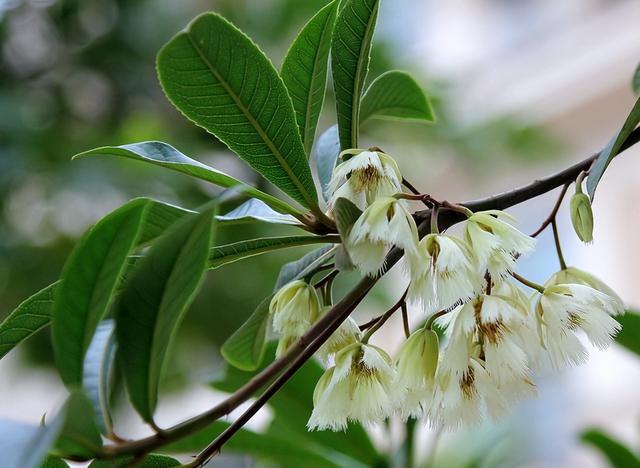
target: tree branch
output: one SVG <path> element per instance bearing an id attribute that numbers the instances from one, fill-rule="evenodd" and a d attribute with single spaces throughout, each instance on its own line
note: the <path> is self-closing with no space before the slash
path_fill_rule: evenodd
<path id="1" fill-rule="evenodd" d="M 368 293 L 382 275 L 392 267 L 402 257 L 403 251 L 395 247 L 388 253 L 385 270 L 375 278 L 365 277 L 340 301 L 336 304 L 322 317 L 281 357 L 273 362 L 225 400 L 206 412 L 149 437 L 129 443 L 104 447 L 102 453 L 97 454 L 97 458 L 113 458 L 118 456 L 143 454 L 200 430 L 234 410 L 270 382 L 274 382 L 241 417 L 242 424 L 251 418 L 317 350 L 351 313 Z M 461 204 L 473 211 L 492 209 L 505 209 L 541 195 L 574 180 L 582 170 L 588 170 L 597 156 L 596 154 L 562 171 L 519 188 L 486 198 L 466 202 Z M 440 212 L 438 222 L 441 228 L 445 229 L 464 219 L 464 214 L 452 211 Z M 421 238 L 428 232 L 431 210 L 427 209 L 415 213 Z M 227 436 L 223 434 L 210 445 L 209 453 L 205 453 L 205 457 L 215 454 L 232 433 Z M 640 141 L 640 129 L 635 129 L 625 143 L 623 150 Z"/>

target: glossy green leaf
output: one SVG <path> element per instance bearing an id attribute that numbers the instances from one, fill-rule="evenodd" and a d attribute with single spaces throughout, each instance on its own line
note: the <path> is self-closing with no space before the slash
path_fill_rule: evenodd
<path id="1" fill-rule="evenodd" d="M 246 35 L 221 16 L 211 13 L 205 13 L 197 18 L 182 32 L 165 45 L 158 55 L 158 72 L 161 84 L 167 97 L 187 118 L 212 133 L 272 183 L 304 206 L 311 208 L 317 206 L 317 195 L 303 146 L 298 131 L 293 105 L 282 80 L 270 61 Z"/>
<path id="2" fill-rule="evenodd" d="M 63 381 L 69 386 L 76 386 L 82 383 L 84 357 L 96 328 L 108 309 L 127 262 L 127 257 L 135 245 L 143 222 L 143 217 L 148 204 L 147 199 L 137 199 L 126 204 L 106 216 L 90 229 L 76 245 L 64 267 L 60 285 L 56 291 L 54 307 L 52 313 L 52 336 L 55 360 Z"/>
<path id="3" fill-rule="evenodd" d="M 126 158 L 149 163 L 176 171 L 211 183 L 225 188 L 237 187 L 242 188 L 243 192 L 252 197 L 262 200 L 274 209 L 284 213 L 299 214 L 298 210 L 279 199 L 261 191 L 235 178 L 206 165 L 185 155 L 170 145 L 159 141 L 148 141 L 144 142 L 117 146 L 106 146 L 97 148 L 77 154 L 73 159 L 88 156 L 109 156 Z"/>
<path id="4" fill-rule="evenodd" d="M 617 316 L 616 319 L 623 327 L 616 337 L 616 342 L 631 351 L 639 355 L 640 355 L 640 314 L 636 311 L 628 311 L 623 315 Z"/>
<path id="5" fill-rule="evenodd" d="M 269 322 L 269 307 L 273 294 L 266 298 L 260 303 L 252 314 L 225 342 L 221 348 L 221 353 L 225 360 L 237 368 L 249 371 L 256 369 L 261 363 L 265 352 L 266 338 Z"/>
<path id="6" fill-rule="evenodd" d="M 318 267 L 327 262 L 333 254 L 334 246 L 325 246 L 308 253 L 299 259 L 285 264 L 281 269 L 275 284 L 274 291 L 276 291 L 289 282 L 303 277 L 312 272 Z"/>
<path id="7" fill-rule="evenodd" d="M 99 324 L 87 351 L 84 362 L 83 387 L 93 406 L 101 432 L 107 435 L 112 435 L 112 422 L 109 404 L 109 399 L 113 383 L 113 370 L 116 350 L 115 335 L 115 322 L 109 318 Z"/>
<path id="8" fill-rule="evenodd" d="M 226 214 L 216 216 L 216 220 L 227 223 L 241 223 L 253 221 L 259 221 L 276 224 L 300 225 L 300 222 L 294 217 L 287 214 L 283 214 L 273 210 L 265 203 L 257 199 L 250 199 Z"/>
<path id="9" fill-rule="evenodd" d="M 324 131 L 318 139 L 314 148 L 314 158 L 316 166 L 318 178 L 321 186 L 324 200 L 328 201 L 330 197 L 329 188 L 333 172 L 340 153 L 340 145 L 337 125 L 333 125 Z"/>
<path id="10" fill-rule="evenodd" d="M 324 99 L 326 87 L 329 51 L 331 43 L 331 38 L 335 22 L 338 0 L 334 0 L 319 11 L 304 27 L 291 46 L 284 60 L 281 71 L 281 75 L 293 103 L 297 121 L 305 152 L 309 155 L 314 139 L 318 120 Z"/>
<path id="11" fill-rule="evenodd" d="M 274 418 L 267 432 L 268 435 L 277 435 L 300 441 L 300 446 L 317 447 L 319 451 L 335 461 L 344 456 L 343 466 L 353 466 L 360 462 L 368 466 L 377 466 L 381 458 L 374 447 L 365 430 L 359 424 L 351 424 L 345 433 L 337 433 L 329 431 L 318 431 L 310 432 L 305 428 L 313 407 L 313 392 L 316 384 L 324 370 L 315 360 L 308 360 L 268 403 L 272 409 Z M 213 387 L 224 392 L 231 393 L 243 385 L 268 364 L 252 372 L 248 372 L 228 367 L 223 378 L 212 383 Z M 275 358 L 275 341 L 268 345 L 266 364 L 272 362 Z"/>
<path id="12" fill-rule="evenodd" d="M 48 453 L 54 444 L 62 428 L 64 418 L 54 418 L 52 422 L 44 426 L 37 426 L 6 420 L 0 420 L 0 451 L 3 468 L 38 468 L 42 466 Z"/>
<path id="13" fill-rule="evenodd" d="M 372 117 L 396 119 L 405 119 L 431 122 L 435 120 L 431 104 L 421 87 L 409 73 L 397 70 L 391 70 L 377 77 L 371 84 L 363 96 L 360 111 L 360 119 L 361 123 Z"/>
<path id="14" fill-rule="evenodd" d="M 212 239 L 213 210 L 206 210 L 201 213 L 183 218 L 153 244 L 145 256 L 138 261 L 126 281 L 116 314 L 116 335 L 130 401 L 146 422 L 151 422 L 157 402 L 157 392 L 165 357 L 174 333 L 185 311 L 195 296 L 205 270 Z"/>
<path id="15" fill-rule="evenodd" d="M 96 421 L 92 405 L 87 396 L 82 392 L 78 391 L 74 391 L 68 399 L 62 411 L 57 417 L 64 418 L 64 423 L 58 439 L 55 445 L 57 452 L 65 457 L 78 457 L 90 459 L 102 448 L 102 439 Z"/>
<path id="16" fill-rule="evenodd" d="M 322 243 L 340 243 L 340 237 L 335 235 L 325 235 L 321 236 L 290 236 L 263 238 L 240 241 L 235 243 L 213 247 L 210 254 L 209 265 L 210 268 L 217 268 L 226 264 L 272 251 L 277 250 L 294 247 Z"/>
<path id="17" fill-rule="evenodd" d="M 632 80 L 632 88 L 635 93 L 639 94 L 640 92 L 640 65 L 639 63 L 634 73 Z"/>
<path id="18" fill-rule="evenodd" d="M 331 60 L 335 94 L 336 98 L 336 107 L 341 149 L 358 148 L 359 114 L 360 104 L 365 80 L 369 67 L 371 44 L 378 12 L 379 0 L 347 0 L 337 19 L 332 42 Z"/>
<path id="19" fill-rule="evenodd" d="M 615 156 L 621 151 L 626 141 L 640 121 L 640 97 L 635 103 L 633 107 L 619 132 L 613 137 L 604 150 L 601 151 L 591 169 L 587 181 L 587 192 L 593 201 L 596 188 L 600 180 L 606 169 Z"/>
<path id="20" fill-rule="evenodd" d="M 581 434 L 581 440 L 586 443 L 591 445 L 600 451 L 606 458 L 613 468 L 640 468 L 640 458 L 624 445 L 599 429 L 592 428 L 586 431 Z"/>
<path id="21" fill-rule="evenodd" d="M 53 307 L 54 293 L 60 283 L 56 282 L 48 286 L 22 302 L 0 325 L 0 359 L 2 358 L 17 345 L 37 332 L 49 325 L 51 318 L 51 311 Z"/>
<path id="22" fill-rule="evenodd" d="M 146 455 L 142 460 L 137 460 L 133 457 L 127 457 L 110 460 L 95 460 L 89 464 L 89 468 L 120 468 L 128 466 L 135 466 L 135 468 L 169 468 L 179 466 L 182 464 L 176 459 L 164 455 L 154 454 Z M 135 465 L 131 463 L 135 461 Z"/>

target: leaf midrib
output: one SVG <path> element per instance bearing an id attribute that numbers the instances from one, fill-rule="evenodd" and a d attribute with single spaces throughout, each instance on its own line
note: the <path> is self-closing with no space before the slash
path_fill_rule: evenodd
<path id="1" fill-rule="evenodd" d="M 190 43 L 200 58 L 210 71 L 225 89 L 229 95 L 264 141 L 278 161 L 280 165 L 289 177 L 305 200 L 310 208 L 314 207 L 316 203 L 295 175 L 281 153 L 268 136 L 260 124 L 254 118 L 227 81 L 219 74 L 213 64 L 208 60 L 191 35 L 191 31 L 184 32 Z"/>

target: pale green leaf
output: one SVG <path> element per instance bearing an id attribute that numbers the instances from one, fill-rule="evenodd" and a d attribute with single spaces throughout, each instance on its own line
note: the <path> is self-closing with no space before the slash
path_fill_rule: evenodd
<path id="1" fill-rule="evenodd" d="M 285 264 L 280 271 L 274 289 L 276 291 L 286 284 L 294 280 L 299 279 L 313 272 L 320 266 L 326 263 L 332 256 L 334 252 L 334 246 L 325 246 L 310 252 L 299 259 Z"/>
<path id="2" fill-rule="evenodd" d="M 158 387 L 167 351 L 170 346 L 172 338 L 187 308 L 192 301 L 198 289 L 205 270 L 212 239 L 213 210 L 206 210 L 201 213 L 183 218 L 154 243 L 144 257 L 140 259 L 127 279 L 118 306 L 116 317 L 116 335 L 130 401 L 145 421 L 152 422 L 157 400 Z"/>
<path id="3" fill-rule="evenodd" d="M 331 43 L 331 38 L 335 22 L 338 1 L 334 0 L 319 11 L 304 27 L 291 46 L 284 60 L 281 71 L 281 75 L 293 103 L 297 121 L 305 152 L 309 155 L 314 139 L 318 120 L 324 99 L 326 87 L 329 51 Z"/>
<path id="4" fill-rule="evenodd" d="M 361 123 L 372 117 L 433 122 L 435 120 L 432 108 L 430 103 L 420 86 L 410 74 L 402 71 L 392 70 L 377 77 L 371 84 L 363 96 L 360 111 L 360 119 Z"/>
<path id="5" fill-rule="evenodd" d="M 358 148 L 359 114 L 360 104 L 370 59 L 371 44 L 377 18 L 379 4 L 379 0 L 347 0 L 337 19 L 332 42 L 331 60 L 335 94 L 336 98 L 336 107 L 341 149 Z"/>
<path id="6" fill-rule="evenodd" d="M 276 224 L 301 225 L 299 221 L 293 216 L 275 211 L 262 201 L 257 199 L 250 199 L 224 215 L 217 215 L 216 219 L 222 222 L 235 224 L 253 221 L 259 221 Z"/>
<path id="7" fill-rule="evenodd" d="M 126 158 L 149 163 L 176 171 L 211 183 L 226 188 L 236 187 L 241 188 L 243 192 L 252 197 L 262 200 L 278 212 L 300 215 L 299 211 L 285 202 L 259 190 L 235 178 L 206 165 L 185 155 L 170 145 L 159 141 L 148 141 L 144 142 L 117 146 L 106 146 L 97 148 L 77 154 L 73 159 L 88 156 L 109 156 Z"/>
<path id="8" fill-rule="evenodd" d="M 290 236 L 263 238 L 240 241 L 235 243 L 213 247 L 209 259 L 209 267 L 214 268 L 243 259 L 248 258 L 268 252 L 287 248 L 322 243 L 340 243 L 340 237 L 335 235 L 324 235 L 322 236 Z"/>
<path id="9" fill-rule="evenodd" d="M 52 422 L 44 426 L 36 426 L 8 420 L 0 420 L 0 451 L 3 468 L 40 468 L 56 440 L 62 428 L 64 422 L 63 418 L 54 418 Z"/>
<path id="10" fill-rule="evenodd" d="M 324 200 L 328 201 L 330 197 L 329 189 L 332 176 L 340 151 L 340 145 L 337 125 L 333 125 L 324 131 L 318 139 L 314 148 L 314 158 Z"/>
<path id="11" fill-rule="evenodd" d="M 304 149 L 298 131 L 293 105 L 282 80 L 270 61 L 246 35 L 218 14 L 206 13 L 197 18 L 182 32 L 165 45 L 158 55 L 158 74 L 165 93 L 174 105 L 190 120 L 212 133 L 267 179 L 298 202 L 309 208 L 317 207 L 317 195 Z"/>

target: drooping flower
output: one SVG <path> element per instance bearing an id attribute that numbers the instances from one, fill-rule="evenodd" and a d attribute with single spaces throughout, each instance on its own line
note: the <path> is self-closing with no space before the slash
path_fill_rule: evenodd
<path id="1" fill-rule="evenodd" d="M 390 196 L 401 191 L 402 176 L 394 159 L 385 153 L 374 151 L 363 151 L 347 150 L 340 155 L 353 154 L 350 158 L 336 167 L 333 172 L 329 187 L 331 193 L 330 202 L 331 207 L 339 197 L 347 198 L 363 211 L 378 198 Z"/>
<path id="2" fill-rule="evenodd" d="M 505 212 L 497 210 L 490 210 L 474 213 L 468 218 L 465 228 L 465 238 L 478 259 L 481 272 L 488 270 L 492 277 L 497 278 L 503 277 L 514 268 L 518 256 L 528 254 L 533 251 L 535 240 L 520 231 L 509 223 L 515 223 L 515 219 Z"/>
<path id="3" fill-rule="evenodd" d="M 329 358 L 348 346 L 353 344 L 359 341 L 362 335 L 359 327 L 355 321 L 350 317 L 348 317 L 320 348 L 317 352 L 318 357 L 323 361 L 328 362 Z"/>
<path id="4" fill-rule="evenodd" d="M 556 284 L 545 288 L 545 293 L 541 294 L 536 305 L 536 311 L 541 337 L 551 363 L 554 367 L 559 368 L 565 365 L 573 365 L 583 363 L 588 354 L 576 334 L 580 330 L 584 332 L 592 344 L 604 350 L 611 342 L 622 326 L 611 316 L 622 314 L 624 310 L 619 300 L 591 287 L 579 284 Z"/>
<path id="5" fill-rule="evenodd" d="M 372 275 L 377 273 L 383 268 L 385 257 L 389 249 L 394 245 L 403 248 L 408 255 L 415 255 L 418 241 L 418 234 L 414 219 L 408 210 L 403 200 L 398 200 L 392 197 L 385 197 L 377 200 L 366 209 L 356 221 L 350 231 L 345 242 L 351 260 L 363 274 Z"/>
<path id="6" fill-rule="evenodd" d="M 452 236 L 441 234 L 429 234 L 419 242 L 416 256 L 410 256 L 411 282 L 409 292 L 409 298 L 423 303 L 428 313 L 450 307 L 460 300 L 465 301 L 471 298 L 479 289 L 481 276 L 478 271 L 473 255 L 466 244 L 461 240 Z"/>
<path id="7" fill-rule="evenodd" d="M 557 272 L 549 278 L 545 286 L 559 284 L 579 284 L 588 286 L 609 296 L 617 301 L 619 305 L 619 308 L 623 308 L 624 304 L 622 300 L 612 288 L 594 275 L 583 270 L 573 267 L 568 267 Z"/>
<path id="8" fill-rule="evenodd" d="M 393 389 L 396 373 L 390 358 L 385 351 L 372 345 L 357 343 L 341 350 L 335 357 L 335 364 L 325 372 L 319 381 L 314 392 L 314 408 L 307 425 L 310 430 L 317 429 L 345 430 L 349 421 L 364 423 L 378 422 L 389 416 L 394 411 Z"/>
<path id="9" fill-rule="evenodd" d="M 320 302 L 314 287 L 301 280 L 296 280 L 285 285 L 275 294 L 270 303 L 269 309 L 272 317 L 273 329 L 281 335 L 276 353 L 278 357 L 290 347 L 289 346 L 305 333 L 318 318 L 320 310 Z"/>
<path id="10" fill-rule="evenodd" d="M 397 361 L 397 378 L 396 391 L 401 392 L 398 401 L 401 414 L 405 419 L 409 417 L 419 418 L 427 411 L 432 402 L 436 372 L 438 364 L 439 348 L 439 342 L 437 334 L 431 329 L 421 328 L 410 335 L 403 345 Z"/>

